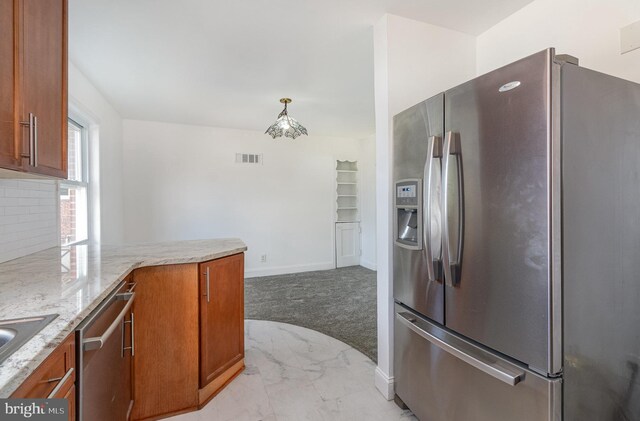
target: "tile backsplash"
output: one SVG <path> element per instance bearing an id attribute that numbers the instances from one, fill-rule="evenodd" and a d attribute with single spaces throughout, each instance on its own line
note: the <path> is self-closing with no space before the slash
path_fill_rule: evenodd
<path id="1" fill-rule="evenodd" d="M 2 262 L 20 257 L 59 245 L 58 224 L 58 191 L 57 182 L 48 180 L 26 180 L 0 179 L 0 262 Z"/>

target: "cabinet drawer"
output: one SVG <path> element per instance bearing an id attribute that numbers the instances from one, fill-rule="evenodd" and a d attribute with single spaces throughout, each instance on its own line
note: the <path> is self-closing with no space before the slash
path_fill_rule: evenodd
<path id="1" fill-rule="evenodd" d="M 64 341 L 25 381 L 13 394 L 12 397 L 17 398 L 47 398 L 53 391 L 57 392 L 51 397 L 62 398 L 69 392 L 69 387 L 73 386 L 75 379 L 75 345 L 74 334 L 70 334 Z"/>

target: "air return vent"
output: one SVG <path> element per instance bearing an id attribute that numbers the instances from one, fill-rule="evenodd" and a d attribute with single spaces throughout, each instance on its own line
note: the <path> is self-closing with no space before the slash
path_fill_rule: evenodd
<path id="1" fill-rule="evenodd" d="M 236 158 L 235 162 L 238 164 L 263 164 L 263 154 L 236 153 Z"/>

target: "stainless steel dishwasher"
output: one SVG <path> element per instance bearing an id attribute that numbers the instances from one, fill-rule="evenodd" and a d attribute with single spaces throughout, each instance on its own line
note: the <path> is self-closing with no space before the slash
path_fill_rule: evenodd
<path id="1" fill-rule="evenodd" d="M 77 421 L 126 421 L 133 405 L 132 382 L 132 358 L 135 352 L 134 337 L 134 315 L 132 307 L 135 299 L 134 284 L 123 281 L 113 293 L 109 295 L 89 317 L 79 325 L 76 331 L 78 382 Z"/>

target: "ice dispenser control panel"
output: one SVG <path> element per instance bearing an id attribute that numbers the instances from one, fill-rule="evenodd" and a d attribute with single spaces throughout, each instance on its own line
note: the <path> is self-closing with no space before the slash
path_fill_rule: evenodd
<path id="1" fill-rule="evenodd" d="M 406 181 L 397 183 L 396 188 L 396 206 L 418 206 L 418 180 L 414 181 Z"/>
<path id="2" fill-rule="evenodd" d="M 406 179 L 397 181 L 395 185 L 395 220 L 394 228 L 395 234 L 395 244 L 403 248 L 413 250 L 422 250 L 422 221 L 421 192 L 422 180 L 418 179 Z"/>

